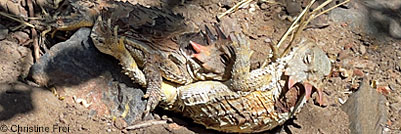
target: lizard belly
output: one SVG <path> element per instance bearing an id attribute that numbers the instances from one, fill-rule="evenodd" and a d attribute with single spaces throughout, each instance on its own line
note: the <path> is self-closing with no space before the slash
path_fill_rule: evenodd
<path id="1" fill-rule="evenodd" d="M 237 132 L 244 133 L 259 132 L 271 129 L 282 124 L 292 116 L 296 112 L 297 108 L 293 107 L 288 111 L 282 112 L 277 111 L 275 95 L 274 90 L 282 90 L 280 89 L 275 89 L 262 91 L 242 92 L 233 91 L 223 83 L 215 81 L 201 81 L 190 84 L 186 86 L 178 87 L 177 101 L 176 101 L 172 110 L 179 112 L 192 119 L 197 123 L 206 126 L 207 128 L 225 132 Z M 300 96 L 301 99 L 297 100 L 297 106 L 305 102 Z"/>

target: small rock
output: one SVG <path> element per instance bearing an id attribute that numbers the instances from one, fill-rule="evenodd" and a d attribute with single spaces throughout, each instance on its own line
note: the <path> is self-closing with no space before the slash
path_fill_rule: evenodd
<path id="1" fill-rule="evenodd" d="M 360 50 L 359 50 L 362 55 L 366 53 L 366 47 L 363 45 L 361 45 L 360 48 Z"/>
<path id="2" fill-rule="evenodd" d="M 390 88 L 387 86 L 378 86 L 376 90 L 378 92 L 384 95 L 388 95 L 390 91 Z"/>
<path id="3" fill-rule="evenodd" d="M 230 7 L 231 7 L 235 4 L 234 1 L 230 0 L 224 0 L 220 2 L 221 6 L 222 6 L 225 7 L 223 6 Z"/>
<path id="4" fill-rule="evenodd" d="M 253 13 L 257 10 L 256 9 L 254 4 L 250 4 L 249 13 Z"/>
<path id="5" fill-rule="evenodd" d="M 365 77 L 362 82 L 360 88 L 356 92 L 351 95 L 347 101 L 342 107 L 343 111 L 347 113 L 351 122 L 350 126 L 351 133 L 372 134 L 380 133 L 382 129 L 381 124 L 385 124 L 387 115 L 386 116 L 387 111 L 384 105 L 386 100 L 383 96 L 377 93 L 376 90 L 372 89 L 369 84 L 369 80 Z"/>
<path id="6" fill-rule="evenodd" d="M 345 78 L 349 78 L 347 77 L 351 76 L 352 73 L 351 70 L 343 69 L 345 68 L 339 68 L 339 70 L 341 77 Z"/>
<path id="7" fill-rule="evenodd" d="M 264 41 L 266 43 L 271 43 L 272 42 L 271 38 L 267 37 Z"/>
<path id="8" fill-rule="evenodd" d="M 400 71 L 401 73 L 401 60 L 398 61 L 398 67 L 397 65 L 396 70 Z"/>
<path id="9" fill-rule="evenodd" d="M 299 3 L 296 1 L 290 0 L 286 0 L 285 3 L 286 5 L 285 6 L 287 11 L 290 16 L 294 16 L 301 12 L 302 10 L 300 3 Z"/>
<path id="10" fill-rule="evenodd" d="M 354 69 L 353 71 L 353 75 L 356 76 L 364 76 L 364 74 L 361 70 L 357 69 Z"/>
<path id="11" fill-rule="evenodd" d="M 263 2 L 260 6 L 261 9 L 264 10 L 268 9 L 269 5 L 268 7 L 268 4 L 264 3 Z"/>
<path id="12" fill-rule="evenodd" d="M 24 43 L 30 39 L 29 35 L 27 33 L 20 31 L 13 33 L 12 36 L 14 38 L 18 41 L 18 44 L 20 44 Z"/>
<path id="13" fill-rule="evenodd" d="M 64 124 L 68 124 L 68 121 L 64 118 L 64 114 L 60 114 L 59 119 L 60 122 Z"/>

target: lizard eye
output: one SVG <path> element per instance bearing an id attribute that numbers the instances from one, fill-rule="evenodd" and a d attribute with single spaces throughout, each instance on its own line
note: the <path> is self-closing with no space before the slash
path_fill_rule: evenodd
<path id="1" fill-rule="evenodd" d="M 303 62 L 306 64 L 311 64 L 313 61 L 313 57 L 314 57 L 312 52 L 308 51 L 305 53 L 304 59 L 303 57 Z"/>
<path id="2" fill-rule="evenodd" d="M 225 65 L 227 65 L 229 63 L 229 59 L 228 55 L 224 54 L 220 55 L 221 57 L 221 62 Z"/>

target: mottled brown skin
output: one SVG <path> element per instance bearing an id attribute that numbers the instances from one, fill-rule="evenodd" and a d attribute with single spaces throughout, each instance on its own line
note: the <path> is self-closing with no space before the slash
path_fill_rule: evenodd
<path id="1" fill-rule="evenodd" d="M 145 116 L 156 107 L 164 95 L 160 93 L 161 85 L 162 81 L 167 81 L 175 83 L 179 85 L 185 85 L 200 80 L 220 80 L 224 79 L 225 69 L 228 59 L 221 60 L 220 55 L 223 55 L 220 51 L 212 51 L 220 56 L 208 56 L 215 64 L 206 68 L 198 67 L 197 63 L 190 59 L 186 59 L 187 55 L 181 51 L 183 44 L 176 43 L 173 39 L 177 38 L 182 35 L 196 32 L 194 31 L 188 31 L 188 27 L 184 24 L 183 17 L 172 13 L 168 11 L 162 10 L 155 8 L 147 8 L 140 5 L 132 5 L 127 3 L 115 2 L 113 6 L 101 12 L 93 27 L 91 36 L 96 47 L 102 52 L 110 55 L 118 59 L 123 67 L 124 72 L 134 80 L 147 89 L 144 97 L 149 99 L 145 112 Z M 187 68 L 189 63 L 192 68 Z M 219 45 L 220 49 L 225 46 Z M 102 19 L 107 17 L 107 21 Z"/>
<path id="2" fill-rule="evenodd" d="M 182 113 L 191 118 L 197 123 L 201 124 L 208 128 L 224 132 L 247 133 L 262 132 L 273 128 L 282 124 L 298 112 L 309 96 L 304 96 L 307 89 L 300 87 L 288 87 L 289 77 L 297 78 L 299 85 L 304 81 L 314 80 L 316 82 L 321 81 L 331 69 L 330 62 L 322 50 L 318 48 L 312 43 L 303 43 L 287 55 L 274 61 L 269 63 L 264 67 L 251 71 L 241 68 L 248 64 L 251 53 L 249 47 L 249 43 L 239 41 L 239 43 L 233 42 L 235 50 L 235 62 L 232 69 L 233 75 L 227 82 L 209 81 L 201 81 L 182 86 L 175 89 L 162 87 L 162 91 L 171 98 L 176 96 L 176 99 L 172 99 L 162 102 L 172 105 L 164 108 Z M 250 78 L 254 77 L 254 83 L 241 83 L 244 85 L 233 85 L 233 78 L 242 78 Z M 232 88 L 245 87 L 250 89 L 234 89 Z M 305 57 L 309 57 L 309 62 L 304 62 Z M 297 64 L 300 60 L 304 64 Z M 322 85 L 312 85 L 316 87 Z M 250 71 L 248 72 L 240 72 L 242 71 Z"/>

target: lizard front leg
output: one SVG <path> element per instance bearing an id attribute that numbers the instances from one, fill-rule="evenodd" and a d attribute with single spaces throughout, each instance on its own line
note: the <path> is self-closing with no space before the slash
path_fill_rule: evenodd
<path id="1" fill-rule="evenodd" d="M 137 63 L 126 48 L 124 44 L 126 43 L 126 39 L 123 37 L 118 38 L 117 31 L 117 27 L 115 27 L 112 31 L 111 24 L 111 20 L 108 20 L 107 24 L 103 24 L 106 22 L 103 22 L 101 17 L 99 16 L 93 28 L 92 29 L 91 37 L 94 43 L 96 48 L 101 52 L 110 55 L 114 57 L 119 61 L 122 66 L 123 70 L 133 81 L 138 82 L 141 86 L 146 87 L 146 81 L 145 76 L 141 70 L 138 67 Z"/>

